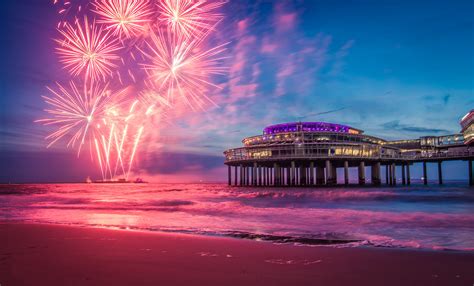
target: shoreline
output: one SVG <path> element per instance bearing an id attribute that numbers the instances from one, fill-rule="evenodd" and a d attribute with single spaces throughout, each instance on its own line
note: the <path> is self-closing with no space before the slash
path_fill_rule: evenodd
<path id="1" fill-rule="evenodd" d="M 246 239 L 190 234 L 77 226 L 0 221 L 0 284 L 5 285 L 159 285 L 352 285 L 470 285 L 474 282 L 474 253 L 465 251 L 442 251 L 419 249 L 401 249 L 373 247 L 345 247 L 341 248 L 321 246 L 302 247 L 291 244 L 277 244 Z"/>
<path id="2" fill-rule="evenodd" d="M 27 220 L 10 220 L 0 219 L 0 225 L 5 224 L 40 225 L 89 229 L 93 229 L 141 233 L 153 235 L 181 235 L 208 238 L 217 238 L 237 240 L 252 241 L 262 243 L 268 243 L 278 245 L 288 245 L 298 247 L 316 247 L 339 248 L 386 249 L 412 251 L 431 252 L 448 252 L 474 254 L 474 249 L 438 248 L 416 247 L 392 245 L 379 245 L 365 240 L 349 239 L 334 239 L 297 237 L 266 234 L 260 234 L 238 231 L 225 233 L 209 232 L 196 232 L 173 230 L 166 230 L 132 227 L 122 227 L 102 225 L 103 226 L 68 223 L 58 223 Z"/>

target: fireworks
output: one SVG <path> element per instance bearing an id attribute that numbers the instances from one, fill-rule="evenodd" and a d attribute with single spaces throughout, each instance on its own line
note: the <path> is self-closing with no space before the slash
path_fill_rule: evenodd
<path id="1" fill-rule="evenodd" d="M 51 141 L 48 147 L 68 135 L 70 138 L 66 146 L 73 146 L 80 140 L 79 154 L 81 147 L 87 139 L 93 138 L 98 132 L 108 113 L 119 106 L 123 98 L 126 93 L 126 89 L 111 95 L 107 85 L 102 86 L 94 85 L 89 88 L 85 86 L 79 89 L 75 83 L 71 81 L 68 88 L 58 83 L 56 89 L 47 87 L 52 96 L 43 96 L 44 100 L 51 107 L 45 110 L 52 118 L 36 120 L 47 125 L 56 125 L 58 129 L 45 138 Z"/>
<path id="2" fill-rule="evenodd" d="M 203 107 L 206 101 L 213 102 L 206 94 L 209 87 L 219 87 L 210 81 L 211 76 L 224 74 L 228 68 L 221 66 L 222 54 L 226 49 L 227 43 L 207 50 L 202 50 L 199 39 L 192 40 L 182 37 L 177 37 L 166 36 L 162 31 L 151 34 L 151 43 L 147 43 L 147 49 L 141 51 L 151 63 L 146 63 L 142 64 L 143 68 L 147 71 L 149 78 L 159 90 L 167 90 L 168 102 L 173 102 L 176 96 L 182 99 L 193 108 L 196 106 Z"/>
<path id="3" fill-rule="evenodd" d="M 78 14 L 87 9 L 89 2 L 90 1 L 84 0 L 52 0 L 53 4 L 56 6 L 58 14 L 62 16 L 62 17 L 66 17 L 68 15 L 73 13 Z"/>
<path id="4" fill-rule="evenodd" d="M 55 40 L 58 45 L 56 49 L 60 61 L 73 77 L 82 77 L 65 85 L 59 83 L 53 88 L 48 87 L 49 95 L 43 97 L 48 107 L 45 111 L 49 117 L 36 121 L 55 128 L 46 138 L 49 142 L 48 147 L 65 140 L 67 148 L 77 148 L 77 156 L 86 148 L 97 163 L 104 180 L 121 176 L 128 179 L 138 156 L 142 141 L 149 137 L 152 124 L 164 124 L 177 99 L 182 100 L 192 108 L 203 108 L 206 103 L 213 102 L 209 97 L 210 89 L 218 87 L 212 80 L 214 76 L 225 74 L 227 69 L 220 64 L 227 44 L 207 48 L 207 37 L 214 29 L 223 16 L 215 11 L 226 2 L 209 2 L 205 0 L 161 0 L 156 2 L 152 0 L 59 0 L 52 0 L 61 18 L 57 27 L 62 38 Z M 123 86 L 115 91 L 111 90 L 110 86 Z"/>
<path id="5" fill-rule="evenodd" d="M 112 69 L 118 67 L 114 62 L 120 59 L 116 51 L 121 49 L 116 38 L 111 37 L 111 33 L 105 31 L 94 22 L 89 25 L 87 17 L 84 17 L 84 22 L 82 25 L 76 20 L 74 26 L 66 22 L 64 29 L 58 29 L 64 39 L 55 41 L 60 44 L 57 50 L 60 60 L 71 73 L 72 75 L 77 76 L 83 72 L 86 80 L 90 80 L 94 81 L 101 78 L 105 80 L 107 76 L 112 73 Z"/>
<path id="6" fill-rule="evenodd" d="M 150 8 L 150 4 L 148 0 L 99 0 L 94 3 L 95 7 L 94 13 L 95 12 L 102 17 L 97 22 L 101 24 L 105 24 L 107 28 L 114 31 L 113 34 L 120 37 L 124 36 L 127 38 L 135 37 L 143 33 L 146 29 L 146 25 L 151 21 L 150 17 L 154 12 Z"/>
<path id="7" fill-rule="evenodd" d="M 220 14 L 213 11 L 225 4 L 225 1 L 212 2 L 208 2 L 205 0 L 200 0 L 196 1 L 192 0 L 161 0 L 158 5 L 161 13 L 158 19 L 166 24 L 170 28 L 173 33 L 189 38 L 193 37 L 198 37 L 210 30 L 224 17 Z"/>
<path id="8" fill-rule="evenodd" d="M 50 141 L 48 148 L 63 138 L 67 141 L 67 147 L 78 145 L 78 157 L 83 146 L 88 146 L 91 154 L 99 164 L 103 178 L 115 178 L 120 165 L 123 175 L 128 177 L 139 142 L 144 128 L 139 126 L 135 134 L 133 128 L 129 126 L 132 118 L 138 116 L 135 107 L 138 101 L 134 101 L 129 108 L 127 103 L 128 87 L 113 93 L 109 90 L 108 85 L 95 84 L 89 87 L 84 85 L 82 88 L 78 88 L 77 84 L 71 81 L 67 87 L 57 83 L 57 88 L 47 88 L 52 95 L 43 97 L 50 108 L 45 110 L 51 118 L 36 120 L 45 125 L 57 126 L 55 130 L 45 138 Z M 128 141 L 133 141 L 131 155 L 127 153 Z M 125 159 L 130 155 L 130 160 Z"/>

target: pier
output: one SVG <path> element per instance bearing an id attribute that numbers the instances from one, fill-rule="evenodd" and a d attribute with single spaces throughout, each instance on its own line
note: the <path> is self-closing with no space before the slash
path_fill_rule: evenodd
<path id="1" fill-rule="evenodd" d="M 242 142 L 244 146 L 224 151 L 225 163 L 228 169 L 228 184 L 236 186 L 272 186 L 281 187 L 350 185 L 349 168 L 357 168 L 357 177 L 354 184 L 362 185 L 407 185 L 411 184 L 410 168 L 416 163 L 421 163 L 423 171 L 422 184 L 428 184 L 428 167 L 437 167 L 437 184 L 443 184 L 443 162 L 457 160 L 466 162 L 469 175 L 469 185 L 474 186 L 473 162 L 474 158 L 474 109 L 461 119 L 461 133 L 443 136 L 427 136 L 416 139 L 390 141 L 367 135 L 361 130 L 344 125 L 322 122 L 296 122 L 273 125 L 265 128 L 262 135 L 245 138 Z M 343 178 L 338 180 L 338 169 L 343 169 Z M 396 179 L 397 169 L 401 175 L 401 180 Z"/>

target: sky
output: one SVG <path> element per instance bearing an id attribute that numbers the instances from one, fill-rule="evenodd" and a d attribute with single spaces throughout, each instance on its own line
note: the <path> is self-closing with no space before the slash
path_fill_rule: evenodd
<path id="1" fill-rule="evenodd" d="M 368 134 L 386 139 L 417 138 L 421 136 L 450 134 L 460 132 L 459 119 L 474 106 L 474 1 L 401 1 L 367 0 L 345 1 L 230 1 L 220 8 L 225 17 L 214 33 L 210 43 L 228 43 L 223 65 L 228 68 L 227 74 L 214 79 L 219 87 L 209 93 L 217 105 L 204 110 L 194 111 L 178 106 L 168 121 L 153 125 L 149 136 L 138 152 L 134 174 L 159 182 L 213 182 L 226 180 L 223 150 L 239 146 L 244 137 L 261 134 L 265 126 L 277 123 L 296 121 L 322 121 L 346 124 L 363 130 Z M 98 177 L 98 168 L 86 153 L 77 158 L 77 152 L 59 143 L 48 149 L 44 138 L 51 130 L 33 121 L 44 117 L 46 105 L 41 97 L 47 93 L 46 87 L 68 80 L 68 75 L 58 60 L 53 39 L 58 37 L 56 26 L 58 20 L 57 7 L 47 0 L 15 0 L 2 4 L 0 90 L 0 182 L 40 182 L 81 181 L 88 176 Z M 468 173 L 465 162 L 448 163 L 447 179 L 465 179 Z M 417 176 L 421 171 L 416 167 L 413 172 Z"/>

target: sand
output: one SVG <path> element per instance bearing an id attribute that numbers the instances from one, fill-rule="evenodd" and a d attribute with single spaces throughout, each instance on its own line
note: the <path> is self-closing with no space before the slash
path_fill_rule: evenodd
<path id="1" fill-rule="evenodd" d="M 351 248 L 315 247 L 273 244 L 268 242 L 179 234 L 146 232 L 38 224 L 0 222 L 0 286 L 25 285 L 328 285 L 474 285 L 474 252 L 431 251 L 359 247 Z"/>

